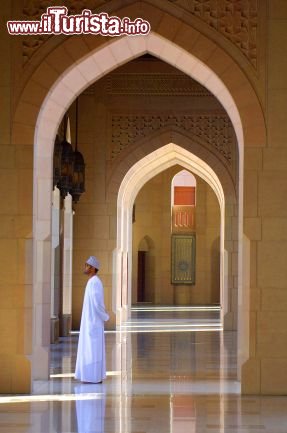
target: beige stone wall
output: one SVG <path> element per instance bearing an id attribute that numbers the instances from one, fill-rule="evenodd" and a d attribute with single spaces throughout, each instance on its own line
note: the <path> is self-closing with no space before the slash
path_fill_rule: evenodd
<path id="1" fill-rule="evenodd" d="M 213 191 L 203 180 L 196 176 L 197 183 L 196 228 L 196 284 L 191 286 L 177 285 L 171 285 L 171 182 L 175 174 L 183 168 L 179 166 L 174 166 L 147 182 L 136 197 L 135 204 L 135 214 L 136 220 L 133 225 L 133 257 L 132 302 L 137 303 L 137 253 L 144 238 L 146 241 L 148 250 L 147 259 L 147 302 L 171 305 L 175 304 L 190 305 L 220 303 L 219 256 L 220 214 L 218 202 Z"/>
<path id="2" fill-rule="evenodd" d="M 268 145 L 262 149 L 253 149 L 252 154 L 247 152 L 248 184 L 252 186 L 252 191 L 248 198 L 248 234 L 251 240 L 251 254 L 253 254 L 253 264 L 257 256 L 256 266 L 251 275 L 251 302 L 250 327 L 252 331 L 252 342 L 251 354 L 253 359 L 246 366 L 246 376 L 251 378 L 255 368 L 257 372 L 252 381 L 255 390 L 265 394 L 286 394 L 287 384 L 286 372 L 287 368 L 287 350 L 285 342 L 287 333 L 287 274 L 286 270 L 287 250 L 286 225 L 287 209 L 286 203 L 287 181 L 286 171 L 287 167 L 287 144 L 286 140 L 287 132 L 286 120 L 287 98 L 287 85 L 284 77 L 287 71 L 286 51 L 287 35 L 287 6 L 285 1 L 270 1 L 269 8 L 268 39 L 269 43 L 268 60 L 267 112 L 268 132 Z M 244 389 L 250 390 L 248 384 Z"/>
<path id="3" fill-rule="evenodd" d="M 287 181 L 286 174 L 287 162 L 286 139 L 286 110 L 287 88 L 284 76 L 287 70 L 286 55 L 287 29 L 287 6 L 285 1 L 269 1 L 269 19 L 267 28 L 268 46 L 267 65 L 268 83 L 265 90 L 267 97 L 266 116 L 268 136 L 267 145 L 263 147 L 251 146 L 245 150 L 245 183 L 244 230 L 250 242 L 250 294 L 249 327 L 250 334 L 249 343 L 249 349 L 250 359 L 243 364 L 242 375 L 242 392 L 252 394 L 256 393 L 267 394 L 286 394 L 287 384 L 286 376 L 287 362 L 287 349 L 284 343 L 287 331 L 286 325 L 287 309 L 287 285 L 286 262 L 287 255 L 286 220 L 287 213 L 286 202 Z"/>
<path id="4" fill-rule="evenodd" d="M 28 141 L 25 146 L 18 146 L 16 141 L 11 135 L 11 121 L 13 114 L 12 106 L 13 94 L 13 73 L 10 66 L 13 61 L 13 55 L 10 49 L 10 39 L 3 25 L 1 27 L 0 50 L 3 61 L 0 70 L 0 104 L 1 108 L 0 123 L 0 263 L 0 387 L 1 393 L 25 392 L 30 386 L 30 362 L 28 358 L 31 353 L 32 343 L 32 330 L 31 326 L 32 312 L 32 208 L 32 146 Z M 9 0 L 0 4 L 1 24 L 11 16 L 11 3 Z"/>
<path id="5" fill-rule="evenodd" d="M 111 296 L 112 270 L 112 252 L 115 247 L 116 235 L 116 222 L 115 209 L 111 209 L 106 200 L 106 173 L 105 169 L 106 159 L 106 107 L 96 102 L 95 98 L 88 96 L 81 96 L 79 104 L 79 149 L 84 156 L 86 164 L 86 191 L 80 199 L 79 203 L 75 206 L 74 225 L 73 276 L 73 305 L 72 310 L 73 328 L 78 329 L 80 320 L 83 295 L 86 282 L 86 278 L 83 274 L 85 260 L 91 255 L 97 256 L 101 264 L 99 275 L 103 282 L 105 289 L 105 301 L 110 314 L 112 302 Z M 74 138 L 75 125 L 73 116 L 74 112 L 71 108 L 71 119 L 72 137 Z M 111 313 L 110 327 L 114 326 L 114 319 Z"/>

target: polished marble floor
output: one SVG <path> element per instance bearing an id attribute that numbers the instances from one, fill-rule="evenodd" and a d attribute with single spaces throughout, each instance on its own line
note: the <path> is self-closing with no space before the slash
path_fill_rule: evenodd
<path id="1" fill-rule="evenodd" d="M 78 383 L 73 378 L 78 335 L 74 334 L 51 347 L 51 375 L 49 381 L 38 381 L 34 383 L 33 394 L 28 396 L 0 396 L 0 433 L 76 433 L 266 433 L 287 433 L 287 397 L 241 396 L 236 374 L 236 332 L 223 332 L 219 319 L 220 313 L 217 308 L 176 308 L 143 306 L 133 309 L 131 319 L 118 330 L 106 332 L 106 345 L 108 378 L 102 385 Z"/>

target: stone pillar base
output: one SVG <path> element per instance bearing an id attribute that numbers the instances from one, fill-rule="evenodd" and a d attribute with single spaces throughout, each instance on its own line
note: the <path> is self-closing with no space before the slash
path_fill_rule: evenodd
<path id="1" fill-rule="evenodd" d="M 55 344 L 58 343 L 59 339 L 59 319 L 55 317 L 50 319 L 50 330 L 51 328 L 50 337 L 50 342 L 51 344 Z"/>
<path id="2" fill-rule="evenodd" d="M 29 394 L 31 391 L 31 363 L 27 356 L 20 354 L 6 354 L 0 358 L 0 394 Z"/>
<path id="3" fill-rule="evenodd" d="M 239 371 L 239 380 L 241 380 L 241 393 L 244 395 L 258 395 L 262 394 L 261 389 L 261 364 L 259 359 L 252 358 L 246 361 L 241 367 L 241 371 Z M 269 394 L 272 395 L 272 393 Z M 240 370 L 240 365 L 239 368 Z"/>
<path id="4" fill-rule="evenodd" d="M 237 330 L 237 326 L 236 319 L 234 312 L 226 312 L 228 313 L 224 314 L 222 319 L 223 321 L 223 326 L 224 330 Z"/>
<path id="5" fill-rule="evenodd" d="M 60 336 L 62 337 L 66 337 L 70 335 L 71 329 L 72 318 L 71 314 L 65 314 L 61 316 L 60 331 Z"/>

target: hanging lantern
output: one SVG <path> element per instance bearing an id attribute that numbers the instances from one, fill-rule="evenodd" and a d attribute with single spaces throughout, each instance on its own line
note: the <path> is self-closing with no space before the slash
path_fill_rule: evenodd
<path id="1" fill-rule="evenodd" d="M 59 187 L 60 180 L 61 174 L 61 168 L 62 148 L 62 144 L 59 138 L 58 133 L 55 140 L 53 158 L 53 189 L 55 186 Z"/>
<path id="2" fill-rule="evenodd" d="M 71 192 L 74 202 L 77 203 L 81 195 L 85 190 L 85 164 L 84 159 L 81 153 L 77 150 L 78 140 L 78 98 L 76 101 L 76 139 L 74 156 L 73 177 L 73 183 Z"/>
<path id="3" fill-rule="evenodd" d="M 69 119 L 65 119 L 65 138 L 61 144 L 62 148 L 61 159 L 61 174 L 60 178 L 59 187 L 61 192 L 61 196 L 64 198 L 72 189 L 73 185 L 73 179 L 74 157 L 74 153 L 71 144 L 68 140 L 70 140 L 70 130 Z"/>
<path id="4" fill-rule="evenodd" d="M 73 185 L 71 193 L 73 198 L 73 202 L 77 203 L 81 195 L 85 190 L 85 166 L 84 159 L 82 155 L 79 151 L 75 150 L 74 155 L 74 164 L 73 181 Z"/>

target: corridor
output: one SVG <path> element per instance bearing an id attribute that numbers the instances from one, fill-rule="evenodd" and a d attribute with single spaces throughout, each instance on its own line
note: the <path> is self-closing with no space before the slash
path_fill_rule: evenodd
<path id="1" fill-rule="evenodd" d="M 220 322 L 220 310 L 216 307 L 155 307 L 143 306 L 133 308 L 131 318 L 119 331 L 106 331 L 107 379 L 102 385 L 81 384 L 73 379 L 78 335 L 74 333 L 68 338 L 62 338 L 60 344 L 52 345 L 50 381 L 35 381 L 33 396 L 0 396 L 0 433 L 75 433 L 247 433 L 287 433 L 287 397 L 272 397 L 240 396 L 240 383 L 236 380 L 236 332 L 223 332 Z"/>

